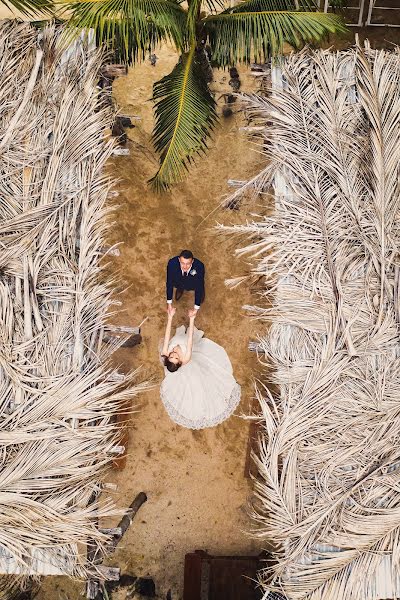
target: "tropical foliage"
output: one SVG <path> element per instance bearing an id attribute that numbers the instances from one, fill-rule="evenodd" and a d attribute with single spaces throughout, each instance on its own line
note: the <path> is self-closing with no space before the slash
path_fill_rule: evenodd
<path id="1" fill-rule="evenodd" d="M 118 60 L 131 63 L 144 56 L 162 41 L 172 43 L 181 57 L 172 72 L 154 85 L 155 117 L 154 144 L 160 155 L 160 167 L 152 182 L 157 189 L 164 189 L 183 178 L 188 166 L 197 155 L 206 151 L 208 138 L 217 121 L 216 105 L 208 84 L 209 60 L 217 67 L 225 67 L 241 62 L 247 64 L 254 60 L 260 62 L 281 52 L 285 41 L 297 49 L 308 42 L 319 43 L 327 34 L 346 30 L 342 19 L 336 15 L 317 12 L 312 0 L 247 0 L 225 10 L 221 0 L 207 0 L 204 8 L 201 0 L 190 0 L 186 10 L 180 0 L 71 0 L 66 4 L 71 26 L 79 29 L 94 28 L 99 42 L 104 42 Z"/>
<path id="2" fill-rule="evenodd" d="M 1 0 L 0 4 L 2 4 L 12 11 L 16 10 L 18 11 L 27 17 L 31 17 L 32 18 L 39 15 L 46 15 L 51 16 L 54 12 L 54 4 L 53 0 Z"/>
<path id="3" fill-rule="evenodd" d="M 288 59 L 284 67 L 285 89 L 274 89 L 268 96 L 250 98 L 248 108 L 253 127 L 260 132 L 267 167 L 234 196 L 249 190 L 258 191 L 257 210 L 264 199 L 266 217 L 230 230 L 248 238 L 248 244 L 237 252 L 253 256 L 254 268 L 250 277 L 263 281 L 264 306 L 248 309 L 266 325 L 256 347 L 272 366 L 267 382 L 280 386 L 277 396 L 260 386 L 261 427 L 254 506 L 260 535 L 275 546 L 277 563 L 272 571 L 259 574 L 264 588 L 282 591 L 291 600 L 315 600 L 399 598 L 400 468 L 398 440 L 400 436 L 400 334 L 400 182 L 400 52 L 372 51 L 368 46 L 344 52 L 303 52 Z M 275 189 L 275 200 L 272 206 L 269 193 L 271 183 Z"/>

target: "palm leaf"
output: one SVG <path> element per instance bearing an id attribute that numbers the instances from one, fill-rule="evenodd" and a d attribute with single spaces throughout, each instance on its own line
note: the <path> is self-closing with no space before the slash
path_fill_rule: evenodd
<path id="1" fill-rule="evenodd" d="M 48 15 L 53 13 L 54 6 L 54 2 L 51 0 L 2 0 L 2 4 L 4 4 L 7 8 L 11 10 L 15 9 L 27 16 L 44 15 Z"/>
<path id="2" fill-rule="evenodd" d="M 207 13 L 216 14 L 218 7 L 220 10 L 224 8 L 224 0 L 191 0 L 188 7 L 187 27 L 188 27 L 189 34 L 192 38 L 196 37 L 196 27 L 199 21 L 202 10 L 206 7 Z"/>
<path id="3" fill-rule="evenodd" d="M 153 98 L 156 102 L 155 109 L 156 123 L 153 136 L 155 148 L 161 155 L 161 165 L 156 175 L 152 178 L 151 182 L 157 190 L 166 190 L 170 184 L 181 181 L 188 166 L 194 159 L 196 154 L 204 153 L 207 148 L 206 141 L 217 119 L 215 102 L 209 91 L 197 54 L 196 47 L 194 43 L 190 50 L 175 67 L 171 74 L 165 77 L 154 85 Z"/>
<path id="4" fill-rule="evenodd" d="M 224 9 L 224 0 L 190 0 L 188 8 L 188 16 L 187 18 L 189 35 L 193 37 L 192 38 L 196 37 L 196 28 L 203 10 L 206 9 L 207 14 L 216 14 L 218 9 Z"/>
<path id="5" fill-rule="evenodd" d="M 225 6 L 224 0 L 203 0 L 202 5 L 206 7 L 207 11 L 211 13 L 215 13 L 217 9 L 218 8 L 223 9 Z"/>
<path id="6" fill-rule="evenodd" d="M 203 21 L 208 36 L 212 51 L 213 59 L 222 66 L 243 62 L 249 63 L 253 60 L 257 62 L 263 62 L 269 57 L 281 53 L 285 41 L 295 48 L 301 48 L 305 43 L 319 42 L 326 37 L 328 33 L 346 32 L 346 28 L 342 19 L 337 15 L 314 12 L 262 11 L 234 12 L 230 11 L 206 17 Z M 258 0 L 251 0 L 254 4 Z M 263 2 L 269 0 L 259 0 Z"/>
<path id="7" fill-rule="evenodd" d="M 198 4 L 200 11 L 205 10 L 210 13 L 216 13 L 218 9 L 224 9 L 225 5 L 224 0 L 190 0 L 188 10 L 189 14 L 192 9 L 193 11 L 192 7 Z"/>
<path id="8" fill-rule="evenodd" d="M 171 41 L 180 52 L 185 48 L 186 14 L 177 0 L 75 0 L 64 4 L 63 12 L 73 16 L 69 17 L 70 33 L 84 29 L 95 29 L 98 44 L 105 43 L 110 50 L 115 53 L 116 58 L 124 62 L 131 63 L 162 41 Z"/>
<path id="9" fill-rule="evenodd" d="M 245 0 L 232 7 L 225 10 L 219 14 L 235 14 L 245 12 L 281 11 L 292 11 L 317 10 L 317 3 L 313 0 Z"/>
<path id="10" fill-rule="evenodd" d="M 196 25 L 198 21 L 201 9 L 202 0 L 191 0 L 190 5 L 189 3 L 188 10 L 187 23 L 189 34 L 194 38 L 196 34 Z"/>

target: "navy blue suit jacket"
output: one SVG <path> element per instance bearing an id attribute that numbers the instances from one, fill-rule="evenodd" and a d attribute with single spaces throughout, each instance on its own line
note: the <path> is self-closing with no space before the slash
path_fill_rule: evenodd
<path id="1" fill-rule="evenodd" d="M 191 269 L 187 275 L 182 275 L 181 269 L 178 256 L 175 256 L 168 261 L 166 286 L 167 300 L 172 300 L 173 296 L 173 287 L 185 290 L 195 290 L 195 305 L 200 306 L 204 295 L 204 286 L 205 268 L 203 263 L 195 257 Z M 190 274 L 190 271 L 196 271 L 196 274 Z"/>

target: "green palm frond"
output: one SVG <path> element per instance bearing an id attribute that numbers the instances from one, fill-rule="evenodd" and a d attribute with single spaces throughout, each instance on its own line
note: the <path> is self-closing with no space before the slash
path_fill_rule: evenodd
<path id="1" fill-rule="evenodd" d="M 207 148 L 207 139 L 217 120 L 215 101 L 210 93 L 200 62 L 197 58 L 197 51 L 194 43 L 190 50 L 175 67 L 171 74 L 165 77 L 154 85 L 153 98 L 156 102 L 155 107 L 156 122 L 153 137 L 155 148 L 161 154 L 160 167 L 156 175 L 150 181 L 157 191 L 166 190 L 172 184 L 182 180 L 185 172 L 195 156 L 205 152 Z"/>
<path id="2" fill-rule="evenodd" d="M 249 63 L 253 60 L 257 62 L 263 62 L 270 56 L 276 55 L 282 52 L 283 43 L 287 42 L 295 48 L 301 48 L 305 43 L 314 42 L 319 42 L 330 33 L 338 33 L 348 31 L 341 17 L 337 15 L 314 12 L 262 11 L 236 12 L 229 11 L 216 15 L 207 16 L 203 21 L 211 45 L 213 59 L 222 66 L 230 65 L 239 62 Z"/>
<path id="3" fill-rule="evenodd" d="M 281 11 L 308 11 L 317 10 L 318 6 L 314 0 L 245 0 L 240 2 L 233 7 L 227 9 L 219 14 L 233 14 L 245 12 Z"/>
<path id="4" fill-rule="evenodd" d="M 202 0 L 191 0 L 191 1 L 188 7 L 187 20 L 187 25 L 190 37 L 195 37 L 196 33 L 196 26 L 199 19 L 200 12 L 201 10 Z"/>
<path id="5" fill-rule="evenodd" d="M 95 29 L 98 44 L 105 43 L 108 49 L 115 53 L 118 59 L 128 63 L 134 62 L 137 58 L 162 41 L 171 41 L 179 51 L 184 51 L 187 14 L 176 0 L 72 0 L 63 4 L 63 12 L 71 16 L 68 21 L 71 31 L 78 31 L 82 29 Z"/>
<path id="6" fill-rule="evenodd" d="M 225 8 L 224 0 L 190 0 L 187 13 L 188 30 L 194 37 L 196 34 L 196 28 L 199 23 L 201 16 L 204 16 L 204 9 L 206 9 L 206 14 L 217 14 L 218 8 L 220 11 Z"/>
<path id="7" fill-rule="evenodd" d="M 225 5 L 224 0 L 190 0 L 188 7 L 188 31 L 196 35 L 196 28 L 201 18 L 205 14 L 217 14 L 218 9 L 220 11 L 224 9 Z M 205 9 L 206 13 L 203 12 Z"/>
<path id="8" fill-rule="evenodd" d="M 49 15 L 53 13 L 54 9 L 54 4 L 52 0 L 2 0 L 2 4 L 11 10 L 15 9 L 27 16 L 44 15 Z"/>
<path id="9" fill-rule="evenodd" d="M 206 8 L 208 12 L 213 13 L 217 12 L 218 7 L 219 9 L 223 9 L 225 8 L 225 4 L 224 0 L 202 0 L 202 9 Z"/>

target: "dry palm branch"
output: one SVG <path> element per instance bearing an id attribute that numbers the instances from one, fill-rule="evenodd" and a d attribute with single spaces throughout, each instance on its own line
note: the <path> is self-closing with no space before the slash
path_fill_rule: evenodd
<path id="1" fill-rule="evenodd" d="M 258 347 L 273 368 L 265 384 L 278 384 L 279 395 L 259 386 L 262 430 L 257 461 L 259 475 L 255 482 L 254 515 L 258 523 L 258 536 L 275 545 L 277 563 L 273 570 L 259 573 L 264 590 L 282 591 L 290 600 L 364 600 L 400 597 L 400 292 L 400 51 L 372 51 L 368 45 L 344 52 L 306 51 L 288 58 L 283 67 L 283 89 L 274 88 L 267 96 L 248 98 L 248 111 L 266 159 L 264 170 L 250 184 L 265 202 L 265 216 L 229 230 L 247 239 L 237 253 L 252 257 L 253 275 L 264 280 L 262 306 L 246 308 L 265 325 Z M 269 201 L 268 184 L 274 185 L 275 203 Z"/>
<path id="2" fill-rule="evenodd" d="M 100 556 L 113 538 L 96 526 L 97 519 L 116 514 L 112 502 L 97 494 L 103 489 L 102 479 L 112 459 L 120 433 L 113 417 L 144 386 L 134 383 L 135 373 L 124 375 L 110 364 L 110 355 L 118 345 L 103 345 L 102 339 L 108 316 L 113 308 L 113 281 L 106 278 L 99 261 L 107 229 L 107 194 L 111 184 L 102 170 L 114 143 L 106 138 L 105 132 L 113 117 L 109 108 L 102 108 L 96 86 L 102 55 L 78 43 L 66 53 L 59 49 L 57 31 L 51 26 L 39 33 L 31 26 L 3 20 L 0 24 L 0 422 L 0 572 L 18 573 L 21 578 L 36 573 L 59 573 L 85 578 L 94 573 L 100 580 L 103 574 L 86 560 L 86 546 L 88 539 Z M 9 577 L 2 582 L 8 587 Z"/>

